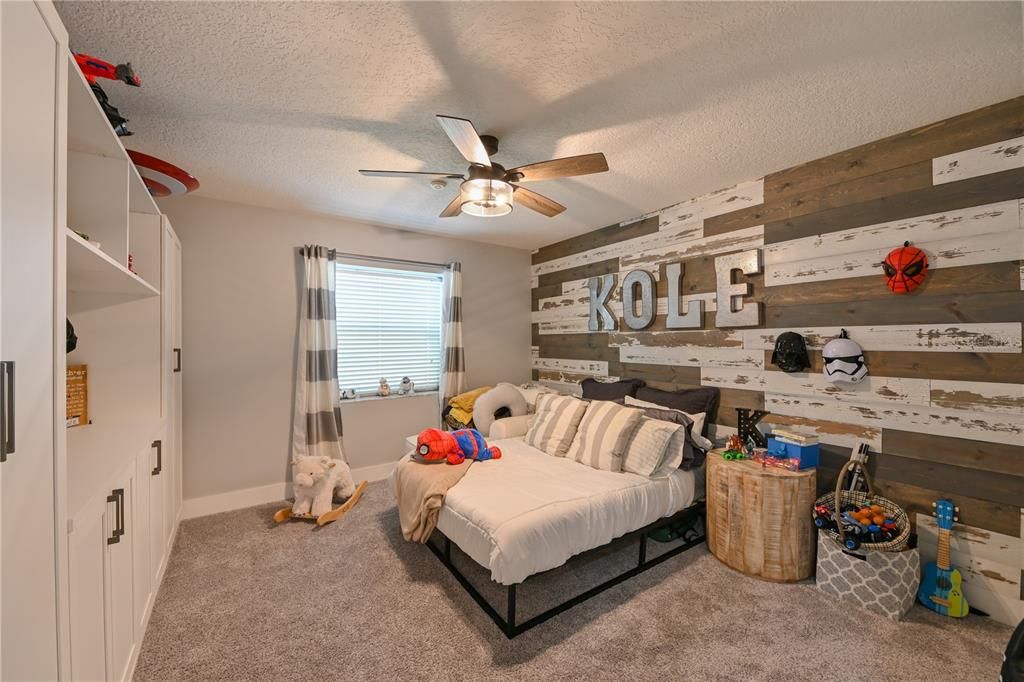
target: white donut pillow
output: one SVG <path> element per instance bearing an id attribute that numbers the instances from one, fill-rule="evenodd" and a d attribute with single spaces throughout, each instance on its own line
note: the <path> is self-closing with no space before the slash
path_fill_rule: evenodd
<path id="1" fill-rule="evenodd" d="M 512 416 L 521 416 L 527 414 L 528 408 L 526 400 L 518 388 L 510 383 L 499 383 L 495 387 L 478 397 L 474 403 L 473 412 L 473 420 L 475 428 L 485 436 L 489 435 L 490 428 L 495 419 L 494 414 L 502 408 L 508 408 Z"/>

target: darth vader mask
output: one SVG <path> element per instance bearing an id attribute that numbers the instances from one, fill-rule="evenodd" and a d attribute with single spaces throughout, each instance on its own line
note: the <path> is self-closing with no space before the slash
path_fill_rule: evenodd
<path id="1" fill-rule="evenodd" d="M 882 265 L 887 285 L 892 292 L 900 294 L 907 293 L 917 288 L 924 280 L 928 265 L 927 255 L 917 247 L 911 246 L 909 242 L 904 242 L 903 246 L 892 250 L 883 261 Z"/>
<path id="2" fill-rule="evenodd" d="M 799 333 L 789 331 L 781 334 L 777 337 L 774 350 L 770 361 L 784 372 L 791 373 L 800 372 L 807 368 L 810 364 L 804 338 Z"/>
<path id="3" fill-rule="evenodd" d="M 848 338 L 847 332 L 843 328 L 839 337 L 828 342 L 823 349 L 822 353 L 824 362 L 823 372 L 828 382 L 847 382 L 856 383 L 862 380 L 868 373 L 862 349 L 857 343 Z"/>

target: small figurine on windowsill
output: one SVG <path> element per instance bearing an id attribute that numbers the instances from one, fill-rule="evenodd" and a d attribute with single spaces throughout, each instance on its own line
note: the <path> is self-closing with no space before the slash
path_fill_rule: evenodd
<path id="1" fill-rule="evenodd" d="M 381 397 L 386 397 L 390 395 L 391 391 L 388 382 L 386 378 L 381 378 L 379 384 L 377 395 Z"/>
<path id="2" fill-rule="evenodd" d="M 402 378 L 400 386 L 400 393 L 403 395 L 409 395 L 413 394 L 414 390 L 414 382 L 407 376 Z"/>

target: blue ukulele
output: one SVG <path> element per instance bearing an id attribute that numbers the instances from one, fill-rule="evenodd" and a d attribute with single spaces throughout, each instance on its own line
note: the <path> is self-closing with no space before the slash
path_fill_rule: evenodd
<path id="1" fill-rule="evenodd" d="M 952 617 L 965 617 L 968 613 L 969 605 L 961 590 L 962 580 L 960 572 L 950 566 L 950 532 L 957 518 L 955 514 L 958 510 L 950 499 L 940 499 L 934 503 L 938 529 L 937 560 L 925 565 L 918 592 L 918 600 L 924 605 L 938 613 Z"/>

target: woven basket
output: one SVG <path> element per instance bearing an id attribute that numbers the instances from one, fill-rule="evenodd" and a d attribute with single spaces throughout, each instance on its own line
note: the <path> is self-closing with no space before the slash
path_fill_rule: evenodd
<path id="1" fill-rule="evenodd" d="M 905 511 L 898 505 L 887 498 L 874 494 L 873 484 L 866 470 L 861 466 L 861 472 L 867 488 L 867 492 L 842 490 L 842 486 L 850 469 L 855 463 L 851 460 L 844 465 L 837 478 L 836 490 L 818 498 L 815 504 L 828 504 L 833 510 L 834 518 L 838 530 L 820 529 L 821 532 L 838 542 L 841 547 L 845 547 L 845 535 L 841 518 L 840 519 L 842 505 L 878 505 L 882 507 L 886 516 L 893 519 L 900 531 L 899 535 L 891 541 L 880 543 L 862 542 L 857 551 L 862 552 L 872 551 L 899 552 L 906 549 L 910 534 L 910 523 Z"/>

